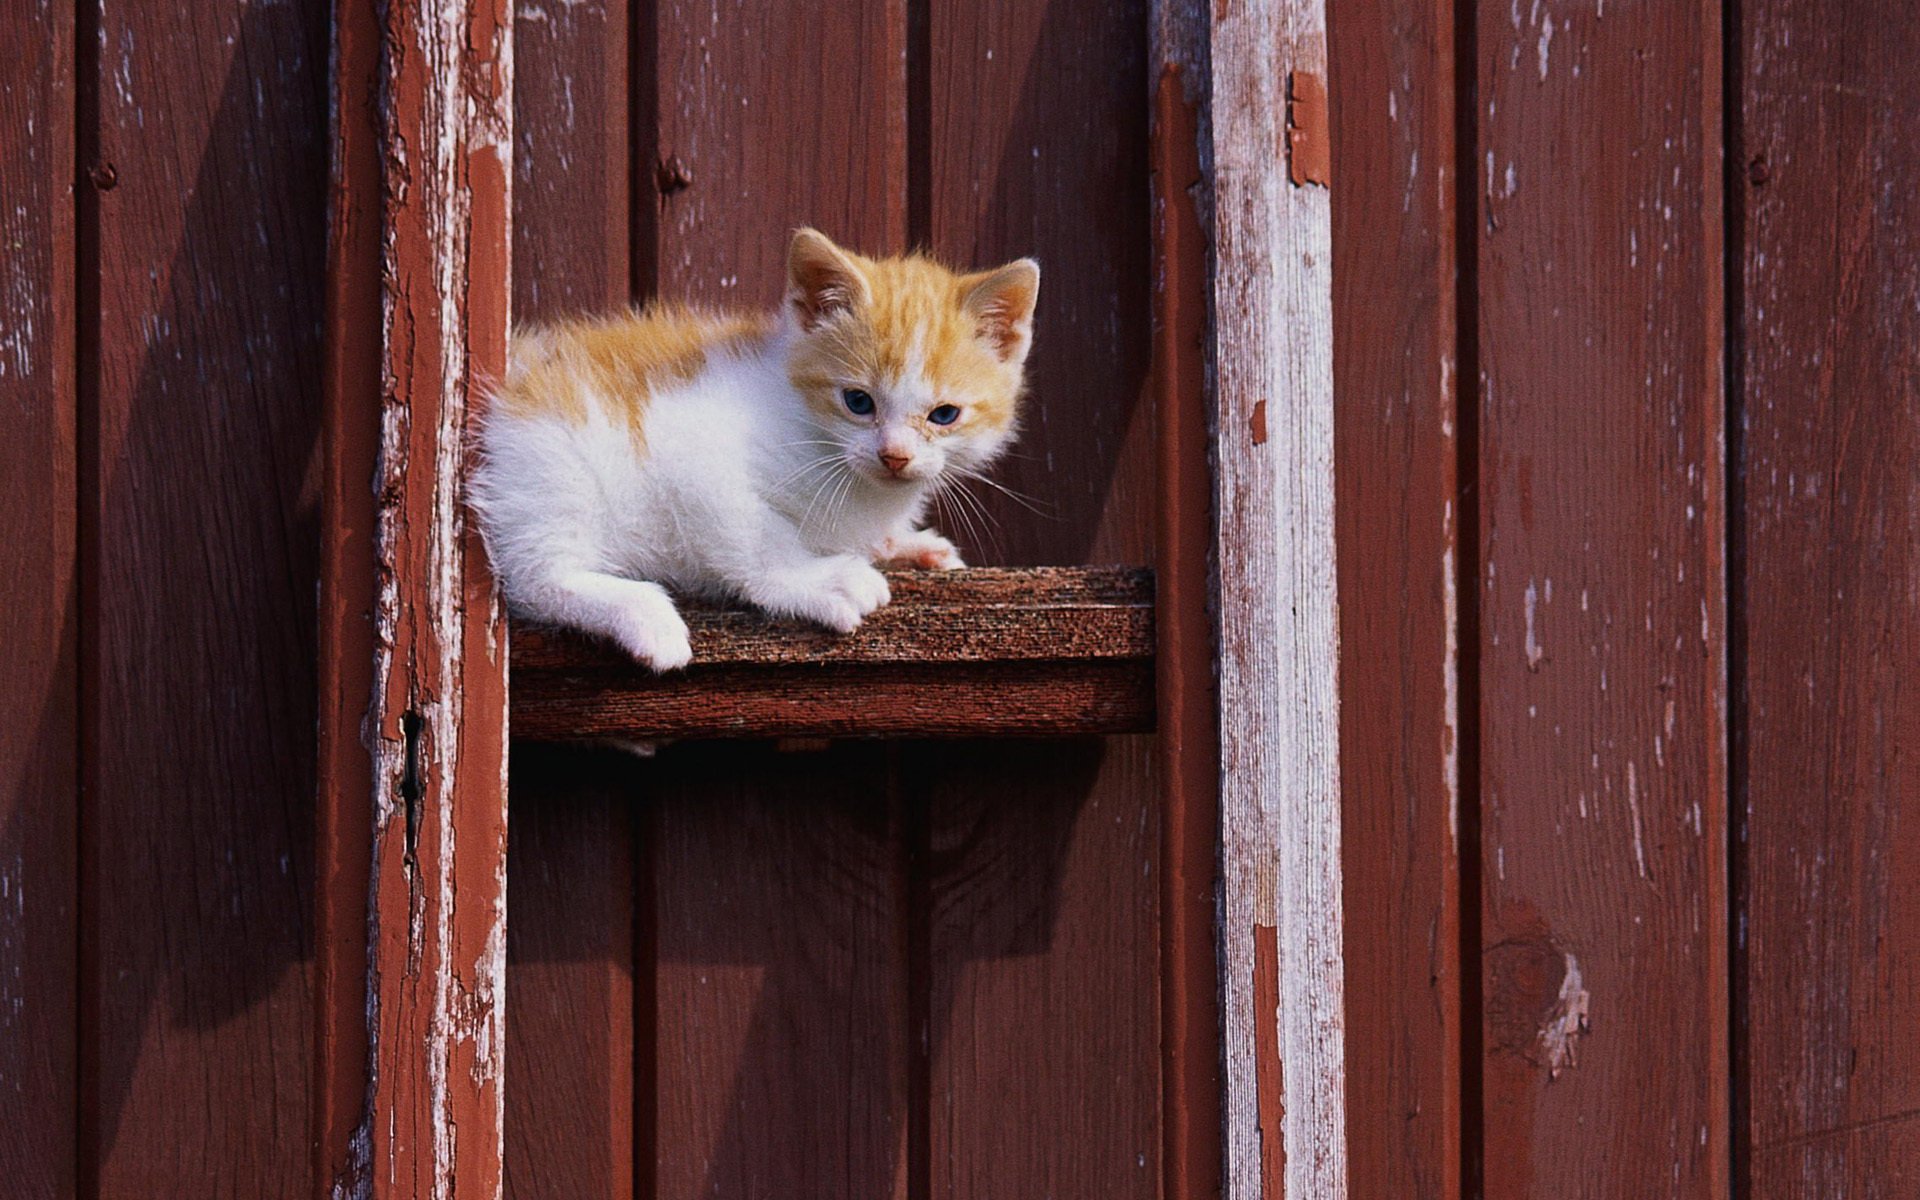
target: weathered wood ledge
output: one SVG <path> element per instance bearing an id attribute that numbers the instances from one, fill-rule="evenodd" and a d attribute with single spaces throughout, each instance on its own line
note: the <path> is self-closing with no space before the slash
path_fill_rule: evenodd
<path id="1" fill-rule="evenodd" d="M 1122 566 L 889 572 L 894 601 L 844 636 L 739 609 L 687 605 L 695 661 L 684 671 L 655 676 L 609 644 L 574 634 L 515 625 L 511 635 L 511 731 L 516 740 L 552 742 L 594 739 L 898 736 L 1052 736 L 1149 731 L 1154 725 L 1154 584 L 1151 570 Z"/>

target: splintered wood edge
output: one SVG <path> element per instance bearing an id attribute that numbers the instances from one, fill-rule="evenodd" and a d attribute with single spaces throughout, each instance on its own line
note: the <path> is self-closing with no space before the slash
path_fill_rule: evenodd
<path id="1" fill-rule="evenodd" d="M 661 677 L 638 667 L 615 647 L 577 635 L 516 627 L 512 649 L 514 736 L 529 741 L 653 738 L 816 736 L 1051 736 L 1148 731 L 1154 727 L 1154 584 L 1148 568 L 1004 568 L 890 573 L 895 599 L 852 634 L 837 635 L 735 609 L 690 604 L 685 611 L 693 635 L 695 662 L 686 670 Z"/>
<path id="2" fill-rule="evenodd" d="M 802 665 L 868 663 L 926 664 L 1152 658 L 1154 586 L 1151 569 L 1126 567 L 969 568 L 945 572 L 889 571 L 893 602 L 872 613 L 858 630 L 845 635 L 739 608 L 694 602 L 682 606 L 692 634 L 694 658 L 688 677 L 698 678 L 703 668 L 720 665 Z M 651 678 L 612 644 L 573 633 L 516 624 L 512 632 L 512 670 L 519 678 L 548 673 L 619 673 L 641 687 Z"/>

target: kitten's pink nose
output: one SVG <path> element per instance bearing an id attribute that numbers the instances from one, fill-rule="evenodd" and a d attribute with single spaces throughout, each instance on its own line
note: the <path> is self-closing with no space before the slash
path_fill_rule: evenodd
<path id="1" fill-rule="evenodd" d="M 891 473 L 898 474 L 906 468 L 911 461 L 911 457 L 905 454 L 889 451 L 881 451 L 878 456 L 880 460 Z"/>

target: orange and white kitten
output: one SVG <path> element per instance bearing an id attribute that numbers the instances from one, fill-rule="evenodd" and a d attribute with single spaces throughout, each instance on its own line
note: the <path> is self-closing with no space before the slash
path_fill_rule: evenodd
<path id="1" fill-rule="evenodd" d="M 471 496 L 508 603 L 524 617 L 606 635 L 654 670 L 674 670 L 690 661 L 689 635 L 667 589 L 732 599 L 848 632 L 890 595 L 876 562 L 945 568 L 963 565 L 952 543 L 922 523 L 931 498 L 944 484 L 983 470 L 1015 434 L 1039 278 L 1038 265 L 1028 259 L 976 274 L 957 274 L 922 256 L 873 260 L 842 249 L 815 230 L 800 230 L 789 247 L 787 299 L 777 315 L 722 315 L 672 307 L 521 332 L 511 344 L 509 372 L 481 432 Z"/>

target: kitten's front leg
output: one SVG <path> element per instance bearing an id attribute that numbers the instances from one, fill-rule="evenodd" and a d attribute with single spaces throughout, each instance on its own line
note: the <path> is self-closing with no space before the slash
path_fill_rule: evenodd
<path id="1" fill-rule="evenodd" d="M 779 561 L 768 565 L 758 577 L 742 582 L 739 588 L 749 601 L 770 613 L 807 619 L 842 633 L 853 631 L 870 612 L 890 601 L 890 588 L 880 572 L 857 556 L 844 554 Z"/>
<path id="2" fill-rule="evenodd" d="M 965 567 L 965 562 L 952 542 L 934 530 L 905 527 L 884 539 L 875 551 L 875 562 L 881 566 L 945 570 Z"/>
<path id="3" fill-rule="evenodd" d="M 731 524 L 727 532 L 734 535 L 717 547 L 716 566 L 728 585 L 741 598 L 769 613 L 808 620 L 840 632 L 851 632 L 870 613 L 891 599 L 886 579 L 865 558 L 851 554 L 818 555 L 806 546 L 794 526 L 768 507 L 751 519 Z M 753 529 L 752 536 L 737 540 L 740 530 Z"/>

